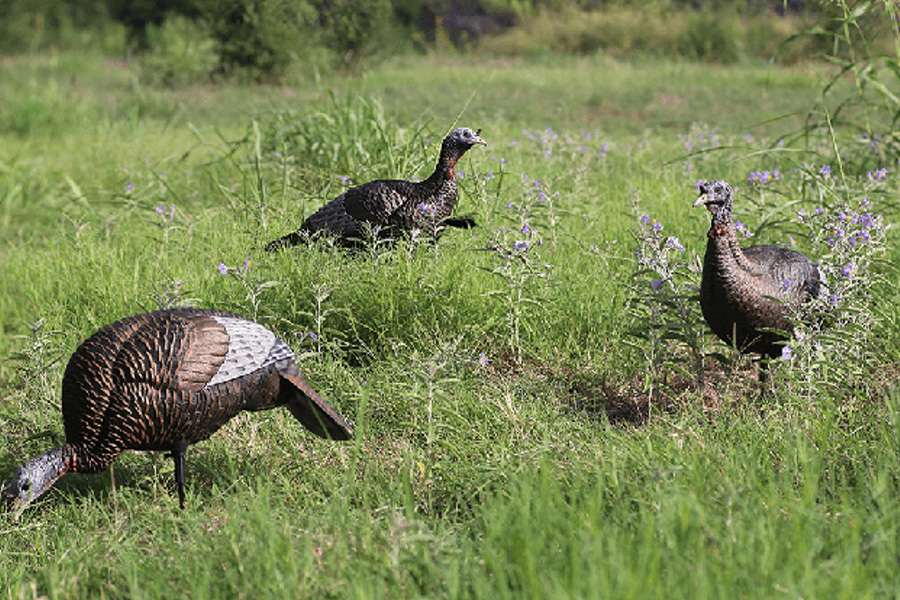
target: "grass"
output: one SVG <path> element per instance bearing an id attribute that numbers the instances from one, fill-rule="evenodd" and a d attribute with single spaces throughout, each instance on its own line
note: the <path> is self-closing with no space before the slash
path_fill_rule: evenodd
<path id="1" fill-rule="evenodd" d="M 807 194 L 792 166 L 833 162 L 827 144 L 790 142 L 825 85 L 820 65 L 783 68 L 554 58 L 481 64 L 473 59 L 397 59 L 358 79 L 297 80 L 285 88 L 197 87 L 163 90 L 141 87 L 127 64 L 64 54 L 6 59 L 0 90 L 0 476 L 62 440 L 58 389 L 66 359 L 93 330 L 118 318 L 179 301 L 238 310 L 276 330 L 298 353 L 311 383 L 356 423 L 358 436 L 346 445 L 314 440 L 282 410 L 240 416 L 188 453 L 188 508 L 177 511 L 170 460 L 152 453 L 125 452 L 104 475 L 65 477 L 18 522 L 0 521 L 0 580 L 9 598 L 460 597 L 855 597 L 896 595 L 900 399 L 890 363 L 898 348 L 896 290 L 879 289 L 878 364 L 863 387 L 801 388 L 776 364 L 773 395 L 761 398 L 749 385 L 747 363 L 710 338 L 706 347 L 731 357 L 730 365 L 708 362 L 718 390 L 714 400 L 670 375 L 667 397 L 647 420 L 634 417 L 646 396 L 643 352 L 626 340 L 635 324 L 624 306 L 630 298 L 638 216 L 649 212 L 693 254 L 702 255 L 708 216 L 690 208 L 695 179 L 723 178 L 741 186 L 735 210 L 762 242 L 785 243 L 794 209 L 778 194 L 755 196 L 745 182 L 750 171 L 781 166 L 785 189 Z M 427 176 L 442 135 L 458 123 L 481 128 L 491 145 L 465 156 L 458 213 L 476 215 L 478 229 L 448 232 L 437 247 L 407 245 L 354 257 L 324 247 L 265 255 L 260 249 L 343 189 L 342 174 L 358 182 L 378 176 Z M 887 222 L 896 222 L 896 173 L 871 189 Z M 511 261 L 488 244 L 508 251 L 525 238 L 532 245 Z M 851 82 L 841 81 L 825 105 L 853 94 Z M 860 174 L 845 159 L 852 188 L 868 186 Z M 838 147 L 859 155 L 848 133 Z M 286 126 L 316 135 L 291 137 Z M 239 268 L 222 276 L 218 263 Z"/>

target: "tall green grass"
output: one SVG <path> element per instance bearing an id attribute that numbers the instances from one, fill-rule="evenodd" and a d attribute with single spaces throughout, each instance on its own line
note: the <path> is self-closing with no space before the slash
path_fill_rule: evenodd
<path id="1" fill-rule="evenodd" d="M 310 382 L 356 424 L 357 437 L 344 445 L 314 440 L 282 410 L 240 416 L 188 453 L 188 508 L 176 509 L 171 461 L 155 453 L 125 452 L 104 475 L 66 477 L 18 521 L 0 520 L 0 580 L 9 598 L 460 597 L 814 597 L 891 595 L 896 587 L 898 430 L 898 396 L 889 358 L 870 374 L 880 394 L 875 398 L 829 389 L 810 400 L 776 364 L 776 387 L 765 397 L 745 386 L 752 373 L 740 365 L 714 371 L 717 396 L 668 380 L 669 399 L 644 419 L 646 362 L 625 340 L 636 324 L 624 307 L 631 298 L 638 217 L 648 211 L 686 246 L 686 257 L 702 254 L 709 217 L 691 210 L 695 179 L 723 178 L 742 187 L 734 208 L 762 242 L 785 243 L 794 207 L 785 195 L 751 195 L 748 173 L 778 164 L 791 187 L 801 182 L 791 165 L 835 160 L 833 148 L 855 154 L 855 133 L 792 138 L 825 81 L 811 68 L 710 67 L 669 61 L 628 66 L 603 59 L 569 59 L 488 67 L 471 61 L 400 60 L 360 80 L 329 79 L 285 89 L 197 88 L 146 91 L 165 110 L 129 111 L 135 89 L 89 60 L 73 71 L 95 83 L 73 88 L 65 110 L 81 110 L 88 126 L 64 119 L 0 131 L 0 278 L 0 477 L 8 477 L 18 464 L 62 441 L 58 384 L 70 352 L 98 327 L 127 315 L 179 302 L 237 310 L 271 327 L 297 351 Z M 482 128 L 490 147 L 472 150 L 461 163 L 459 214 L 474 214 L 478 229 L 448 232 L 436 246 L 403 244 L 353 256 L 325 245 L 265 255 L 263 244 L 285 233 L 354 179 L 428 176 L 439 140 L 455 123 Z M 877 302 L 888 324 L 896 320 L 896 291 L 885 288 Z M 898 342 L 893 328 L 880 324 L 874 337 L 893 356 Z M 838 79 L 824 105 L 843 102 L 855 88 Z M 846 174 L 848 188 L 865 187 L 867 161 Z M 39 94 L 3 78 L 0 95 Z M 29 73 L 36 84 L 63 77 L 63 68 Z M 898 187 L 892 172 L 872 200 L 891 197 Z M 726 355 L 730 350 L 708 337 L 708 346 Z M 884 217 L 894 223 L 895 208 L 885 202 Z M 510 305 L 512 288 L 528 301 Z"/>

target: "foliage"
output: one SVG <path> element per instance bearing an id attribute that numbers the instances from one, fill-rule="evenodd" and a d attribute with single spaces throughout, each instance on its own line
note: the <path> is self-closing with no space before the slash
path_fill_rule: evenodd
<path id="1" fill-rule="evenodd" d="M 338 66 L 353 72 L 358 72 L 364 60 L 384 50 L 385 45 L 392 45 L 388 28 L 392 13 L 390 0 L 325 0 L 317 3 L 318 20 L 323 29 L 323 43 L 334 52 Z"/>
<path id="2" fill-rule="evenodd" d="M 315 11 L 309 2 L 285 0 L 194 0 L 194 4 L 216 44 L 220 73 L 260 81 L 276 81 L 283 77 L 292 63 L 304 55 L 316 38 L 314 23 Z"/>

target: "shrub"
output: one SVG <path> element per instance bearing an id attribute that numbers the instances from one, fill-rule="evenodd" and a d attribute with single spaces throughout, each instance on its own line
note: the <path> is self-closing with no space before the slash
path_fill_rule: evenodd
<path id="1" fill-rule="evenodd" d="M 679 37 L 679 54 L 687 58 L 727 64 L 737 62 L 740 56 L 740 50 L 737 31 L 732 19 L 718 14 L 706 13 L 691 15 L 687 20 L 686 26 Z"/>
<path id="2" fill-rule="evenodd" d="M 376 54 L 380 46 L 387 44 L 389 39 L 388 32 L 392 15 L 390 0 L 327 0 L 316 4 L 323 33 L 323 41 L 328 48 L 335 52 L 337 67 L 356 72 L 363 60 Z"/>
<path id="3" fill-rule="evenodd" d="M 213 40 L 203 36 L 194 23 L 184 18 L 175 18 L 167 21 L 160 29 L 157 43 L 151 43 L 153 49 L 139 58 L 139 77 L 143 83 L 157 86 L 176 87 L 208 78 L 218 64 Z"/>
<path id="4" fill-rule="evenodd" d="M 282 79 L 292 62 L 304 54 L 315 41 L 315 10 L 308 2 L 283 0 L 195 0 L 198 11 L 209 29 L 210 34 L 215 41 L 219 64 L 218 71 L 223 74 L 232 74 L 258 81 Z"/>

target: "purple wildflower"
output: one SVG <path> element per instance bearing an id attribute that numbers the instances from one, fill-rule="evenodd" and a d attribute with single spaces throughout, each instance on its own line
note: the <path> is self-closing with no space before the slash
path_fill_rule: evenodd
<path id="1" fill-rule="evenodd" d="M 841 273 L 844 277 L 851 278 L 856 274 L 857 270 L 856 266 L 852 261 L 841 268 Z"/>
<path id="2" fill-rule="evenodd" d="M 530 230 L 530 226 L 528 222 L 526 221 L 522 227 L 520 231 L 523 234 L 527 234 Z"/>
<path id="3" fill-rule="evenodd" d="M 829 165 L 825 165 L 820 168 L 819 173 L 823 178 L 827 178 L 830 177 L 831 173 L 831 166 Z"/>
<path id="4" fill-rule="evenodd" d="M 218 269 L 222 275 L 226 275 L 227 274 L 229 269 L 228 268 L 224 263 L 219 263 L 218 268 Z"/>
<path id="5" fill-rule="evenodd" d="M 783 282 L 782 283 L 782 291 L 786 292 L 790 290 L 793 284 L 789 278 L 785 278 Z"/>
<path id="6" fill-rule="evenodd" d="M 487 355 L 483 352 L 481 352 L 478 357 L 478 361 L 480 366 L 485 367 L 490 363 L 490 360 Z"/>
<path id="7" fill-rule="evenodd" d="M 514 243 L 514 250 L 521 252 L 528 250 L 530 246 L 529 242 L 524 240 L 519 240 Z"/>
<path id="8" fill-rule="evenodd" d="M 887 168 L 882 168 L 868 173 L 867 176 L 870 181 L 877 180 L 881 180 L 887 178 Z"/>
<path id="9" fill-rule="evenodd" d="M 129 181 L 126 185 L 125 192 L 126 190 L 126 194 L 130 194 L 133 192 L 134 188 L 135 187 L 133 182 Z"/>
<path id="10" fill-rule="evenodd" d="M 790 360 L 792 356 L 792 350 L 790 346 L 785 344 L 782 348 L 781 354 L 781 358 L 784 360 Z"/>
<path id="11" fill-rule="evenodd" d="M 662 288 L 664 281 L 665 280 L 659 279 L 654 279 L 651 284 L 653 291 L 658 291 Z"/>
<path id="12" fill-rule="evenodd" d="M 666 241 L 668 247 L 672 249 L 680 252 L 684 252 L 685 250 L 684 246 L 680 242 L 678 237 L 669 236 Z"/>

